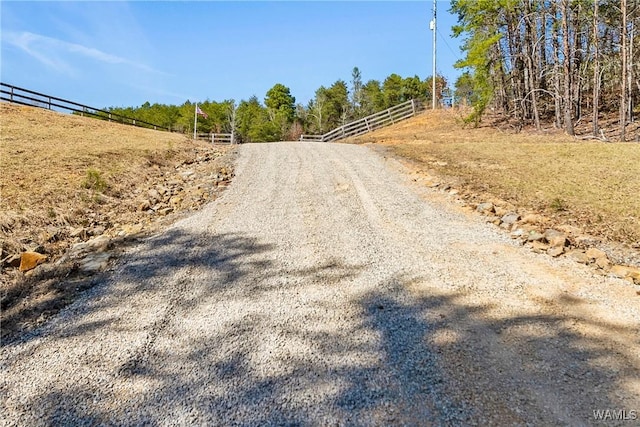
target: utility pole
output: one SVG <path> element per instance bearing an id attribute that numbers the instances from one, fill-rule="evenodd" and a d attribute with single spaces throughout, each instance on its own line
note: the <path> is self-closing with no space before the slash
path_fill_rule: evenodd
<path id="1" fill-rule="evenodd" d="M 433 32 L 433 55 L 432 60 L 433 64 L 432 75 L 432 109 L 436 109 L 436 97 L 437 99 L 436 92 L 436 36 L 437 32 L 436 21 L 436 8 L 437 0 L 433 0 L 433 18 L 430 22 L 430 28 Z"/>

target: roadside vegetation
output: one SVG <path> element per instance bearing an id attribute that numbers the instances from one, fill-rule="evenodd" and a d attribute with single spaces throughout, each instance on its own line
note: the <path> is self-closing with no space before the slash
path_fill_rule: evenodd
<path id="1" fill-rule="evenodd" d="M 198 117 L 198 131 L 204 133 L 214 132 L 229 133 L 233 130 L 239 142 L 265 142 L 285 140 L 297 140 L 301 134 L 323 134 L 339 126 L 411 99 L 425 102 L 432 97 L 432 77 L 422 80 L 418 76 L 404 77 L 393 73 L 381 81 L 372 79 L 365 82 L 359 69 L 354 67 L 349 83 L 341 79 L 328 86 L 322 86 L 316 90 L 314 98 L 305 105 L 298 103 L 288 87 L 280 83 L 275 84 L 265 95 L 263 101 L 256 96 L 241 101 L 225 100 L 220 102 L 207 100 L 198 104 L 207 117 Z M 151 104 L 147 102 L 138 107 L 110 107 L 105 110 L 173 129 L 188 134 L 193 132 L 195 103 L 187 101 L 181 105 Z M 442 76 L 436 76 L 438 97 L 448 92 L 448 84 Z"/>

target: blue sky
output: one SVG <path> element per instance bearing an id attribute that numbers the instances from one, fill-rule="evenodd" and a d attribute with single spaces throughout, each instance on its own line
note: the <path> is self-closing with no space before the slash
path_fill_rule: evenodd
<path id="1" fill-rule="evenodd" d="M 423 79 L 431 75 L 432 35 L 429 26 L 433 1 L 319 2 L 292 1 L 280 2 L 165 1 L 103 2 L 2 2 L 0 75 L 3 82 L 97 107 L 118 106 L 138 106 L 147 101 L 154 103 L 180 104 L 186 101 L 246 99 L 255 94 L 262 101 L 268 89 L 278 82 L 288 86 L 298 102 L 306 104 L 320 85 L 328 86 L 340 78 L 349 82 L 353 67 L 358 65 L 364 81 L 372 79 L 382 80 L 393 72 L 405 77 L 416 75 Z M 453 68 L 453 63 L 460 58 L 459 40 L 449 37 L 456 18 L 448 13 L 449 1 L 438 1 L 438 73 L 442 74 L 453 84 L 460 71 Z"/>

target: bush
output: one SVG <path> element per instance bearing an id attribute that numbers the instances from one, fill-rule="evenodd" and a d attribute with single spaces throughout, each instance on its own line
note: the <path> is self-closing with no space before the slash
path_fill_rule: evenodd
<path id="1" fill-rule="evenodd" d="M 83 188 L 93 190 L 97 192 L 104 192 L 108 187 L 108 185 L 104 178 L 102 178 L 100 171 L 92 168 L 88 168 L 85 178 L 81 184 Z"/>

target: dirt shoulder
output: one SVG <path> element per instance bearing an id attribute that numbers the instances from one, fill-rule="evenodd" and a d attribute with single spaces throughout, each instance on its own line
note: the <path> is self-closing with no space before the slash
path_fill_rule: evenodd
<path id="1" fill-rule="evenodd" d="M 236 148 L 191 141 L 181 135 L 136 128 L 82 117 L 70 116 L 34 108 L 0 104 L 3 124 L 1 158 L 3 174 L 0 178 L 0 260 L 2 267 L 0 275 L 3 341 L 34 328 L 76 299 L 80 293 L 94 284 L 94 278 L 110 266 L 113 259 L 128 245 L 215 200 L 232 179 Z"/>

